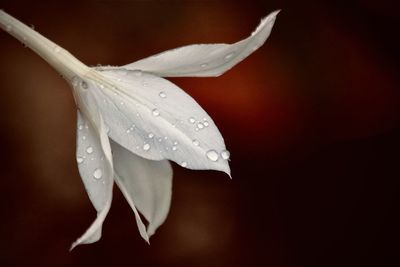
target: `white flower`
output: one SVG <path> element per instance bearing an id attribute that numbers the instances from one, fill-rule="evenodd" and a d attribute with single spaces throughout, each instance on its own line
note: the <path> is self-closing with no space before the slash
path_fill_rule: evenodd
<path id="1" fill-rule="evenodd" d="M 33 50 L 49 63 L 71 84 L 78 109 L 77 128 L 77 162 L 82 179 L 91 201 L 97 211 L 97 217 L 90 227 L 72 246 L 95 242 L 100 239 L 102 224 L 109 210 L 112 198 L 112 188 L 115 181 L 129 203 L 134 213 L 140 234 L 146 241 L 165 220 L 170 207 L 172 180 L 172 170 L 168 159 L 188 169 L 210 169 L 222 171 L 230 175 L 228 160 L 230 155 L 226 149 L 222 136 L 211 118 L 192 98 L 175 85 L 161 77 L 195 76 L 199 77 L 218 76 L 231 68 L 261 46 L 269 36 L 278 11 L 272 13 L 264 19 L 250 37 L 233 44 L 203 44 L 186 46 L 164 52 L 121 67 L 87 67 L 68 52 L 1 10 L 0 12 L 0 26 Z M 149 223 L 146 229 L 137 211 L 139 211 Z"/>

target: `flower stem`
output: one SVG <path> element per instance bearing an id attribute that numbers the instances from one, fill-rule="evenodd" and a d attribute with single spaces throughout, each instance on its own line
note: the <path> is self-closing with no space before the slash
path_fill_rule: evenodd
<path id="1" fill-rule="evenodd" d="M 59 72 L 63 77 L 69 81 L 71 81 L 74 76 L 79 75 L 83 75 L 89 71 L 89 68 L 73 56 L 67 51 L 43 36 L 34 30 L 8 14 L 2 10 L 0 10 L 0 27 L 35 52 Z"/>

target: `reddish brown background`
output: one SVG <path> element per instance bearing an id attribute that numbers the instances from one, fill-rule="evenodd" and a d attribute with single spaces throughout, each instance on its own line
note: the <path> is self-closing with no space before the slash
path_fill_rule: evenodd
<path id="1" fill-rule="evenodd" d="M 192 43 L 235 42 L 250 34 L 263 16 L 276 9 L 282 9 L 270 39 L 262 48 L 222 77 L 172 79 L 202 105 L 216 121 L 232 154 L 232 182 L 222 173 L 207 171 L 189 171 L 174 165 L 174 192 L 169 217 L 148 245 L 139 237 L 132 212 L 116 188 L 111 211 L 104 225 L 103 238 L 96 244 L 79 247 L 69 254 L 69 246 L 91 223 L 96 215 L 82 186 L 75 162 L 75 107 L 69 86 L 42 60 L 4 32 L 0 32 L 0 149 L 0 215 L 0 266 L 271 266 L 400 266 L 399 253 L 400 137 L 399 39 L 399 7 L 389 1 L 355 0 L 342 3 L 335 1 L 136 1 L 0 1 L 0 7 L 62 46 L 88 65 L 105 64 L 122 65 L 164 50 Z"/>

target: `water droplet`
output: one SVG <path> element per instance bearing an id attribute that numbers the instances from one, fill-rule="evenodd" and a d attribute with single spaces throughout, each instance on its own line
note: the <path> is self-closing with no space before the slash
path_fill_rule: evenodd
<path id="1" fill-rule="evenodd" d="M 167 96 L 165 92 L 160 92 L 159 95 L 161 98 L 166 98 L 166 96 Z"/>
<path id="2" fill-rule="evenodd" d="M 183 167 L 187 167 L 187 162 L 183 161 L 182 163 L 181 161 L 181 166 Z"/>
<path id="3" fill-rule="evenodd" d="M 7 32 L 11 32 L 12 28 L 12 26 L 10 25 L 6 25 L 6 30 Z"/>
<path id="4" fill-rule="evenodd" d="M 82 80 L 80 84 L 83 89 L 87 89 L 88 88 L 88 84 L 84 81 L 83 82 Z"/>
<path id="5" fill-rule="evenodd" d="M 172 149 L 174 151 L 178 150 L 177 149 L 177 146 L 173 146 Z"/>
<path id="6" fill-rule="evenodd" d="M 97 179 L 101 179 L 103 174 L 101 169 L 97 168 L 97 170 L 96 168 L 93 174 L 94 178 Z"/>
<path id="7" fill-rule="evenodd" d="M 121 101 L 120 104 L 123 105 L 124 105 L 124 102 Z"/>
<path id="8" fill-rule="evenodd" d="M 153 133 L 149 133 L 148 136 L 149 138 L 153 138 L 154 136 L 154 134 Z"/>
<path id="9" fill-rule="evenodd" d="M 205 68 L 209 65 L 207 63 L 203 63 L 202 65 L 201 63 L 201 68 Z"/>
<path id="10" fill-rule="evenodd" d="M 196 127 L 195 130 L 197 133 L 199 130 L 199 128 Z"/>
<path id="11" fill-rule="evenodd" d="M 83 125 L 79 125 L 78 128 L 80 130 L 84 129 L 83 128 Z"/>
<path id="12" fill-rule="evenodd" d="M 76 161 L 77 159 L 77 163 L 79 163 L 79 164 L 83 162 L 85 160 L 81 157 L 77 157 Z"/>
<path id="13" fill-rule="evenodd" d="M 131 131 L 130 127 L 129 129 L 126 130 L 126 133 L 130 133 Z"/>
<path id="14" fill-rule="evenodd" d="M 225 56 L 226 61 L 227 60 L 233 57 L 234 53 L 235 52 L 232 52 L 230 53 Z"/>
<path id="15" fill-rule="evenodd" d="M 143 150 L 148 151 L 150 149 L 150 145 L 146 143 L 145 145 L 144 143 Z"/>
<path id="16" fill-rule="evenodd" d="M 84 134 L 82 137 L 83 140 L 86 140 L 86 136 Z"/>
<path id="17" fill-rule="evenodd" d="M 174 145 L 178 145 L 179 144 L 178 141 L 174 141 L 173 143 Z"/>
<path id="18" fill-rule="evenodd" d="M 158 141 L 161 142 L 162 142 L 163 139 L 162 138 L 158 138 Z"/>
<path id="19" fill-rule="evenodd" d="M 138 70 L 134 70 L 133 72 L 135 76 L 139 77 L 142 76 L 143 72 L 142 74 L 142 71 Z"/>
<path id="20" fill-rule="evenodd" d="M 209 160 L 214 161 L 214 162 L 218 160 L 219 156 L 217 152 L 214 150 L 210 150 L 206 152 L 206 155 Z"/>
<path id="21" fill-rule="evenodd" d="M 192 141 L 193 145 L 198 146 L 200 145 L 199 141 L 195 139 Z"/>
<path id="22" fill-rule="evenodd" d="M 93 147 L 89 146 L 88 148 L 87 146 L 86 152 L 89 154 L 93 153 Z"/>
<path id="23" fill-rule="evenodd" d="M 226 160 L 228 160 L 230 157 L 230 152 L 227 150 L 223 150 L 221 153 L 221 157 Z"/>
<path id="24" fill-rule="evenodd" d="M 190 123 L 194 124 L 196 120 L 192 117 L 190 117 L 189 120 Z"/>
<path id="25" fill-rule="evenodd" d="M 204 127 L 203 123 L 199 122 L 197 125 L 197 126 L 199 129 L 203 129 Z"/>
<path id="26" fill-rule="evenodd" d="M 59 46 L 55 46 L 53 50 L 54 50 L 55 53 L 59 53 L 61 50 L 61 49 Z"/>
<path id="27" fill-rule="evenodd" d="M 210 126 L 208 125 L 210 124 L 206 121 L 202 124 L 206 127 Z"/>
<path id="28" fill-rule="evenodd" d="M 154 109 L 153 108 L 152 113 L 154 116 L 159 116 L 160 114 L 159 110 L 158 109 Z"/>

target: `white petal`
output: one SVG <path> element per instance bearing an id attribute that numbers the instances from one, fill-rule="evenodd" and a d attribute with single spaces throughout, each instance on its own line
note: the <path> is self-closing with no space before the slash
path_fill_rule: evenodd
<path id="1" fill-rule="evenodd" d="M 141 70 L 165 77 L 172 77 L 195 76 L 199 77 L 212 76 L 219 76 L 228 70 L 248 56 L 260 47 L 266 41 L 270 34 L 277 15 L 280 11 L 275 11 L 262 20 L 260 24 L 250 37 L 233 44 L 203 44 L 186 46 L 166 51 L 161 53 L 121 67 L 130 70 Z"/>
<path id="2" fill-rule="evenodd" d="M 97 102 L 102 104 L 99 107 L 106 123 L 110 128 L 108 135 L 115 141 L 132 152 L 144 158 L 152 160 L 170 159 L 183 166 L 192 169 L 213 169 L 230 173 L 228 162 L 218 155 L 225 150 L 225 144 L 219 131 L 210 117 L 193 99 L 174 84 L 164 79 L 145 73 L 123 70 L 101 71 L 104 80 L 108 84 L 98 84 L 98 90 L 92 90 Z M 213 157 L 208 157 L 210 151 L 214 151 Z"/>
<path id="3" fill-rule="evenodd" d="M 135 204 L 140 211 L 149 223 L 147 231 L 149 237 L 153 235 L 155 231 L 165 220 L 169 211 L 172 191 L 172 168 L 168 160 L 156 161 L 148 160 L 138 156 L 130 152 L 114 142 L 111 142 L 114 163 L 116 182 L 134 211 L 137 218 Z"/>
<path id="4" fill-rule="evenodd" d="M 101 235 L 102 224 L 110 208 L 112 198 L 113 178 L 113 170 L 111 158 L 111 148 L 105 130 L 104 124 L 93 102 L 87 101 L 85 94 L 74 95 L 79 98 L 79 102 L 81 106 L 84 102 L 88 105 L 78 111 L 77 128 L 77 160 L 80 174 L 85 187 L 91 201 L 97 212 L 97 217 L 84 234 L 72 244 L 71 249 L 80 244 L 86 244 L 95 242 L 99 240 Z M 81 114 L 83 109 L 86 113 L 85 115 Z"/>

